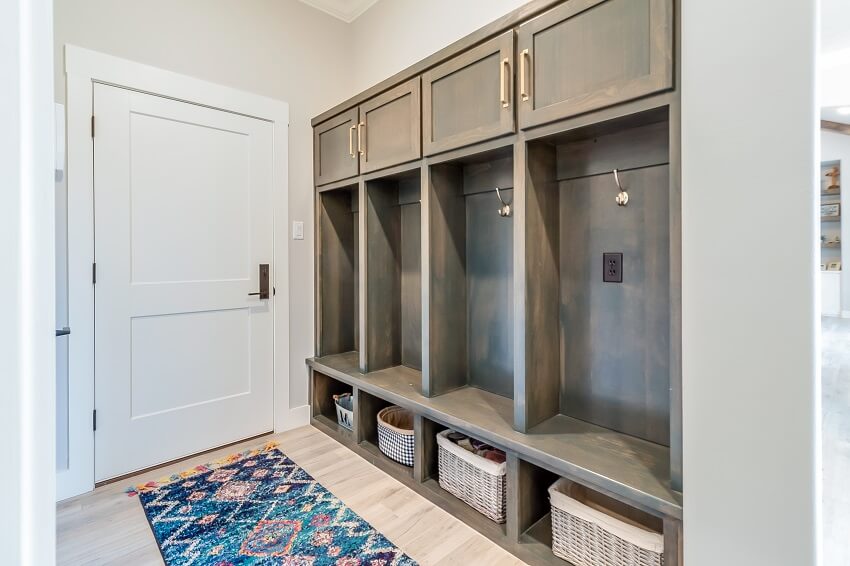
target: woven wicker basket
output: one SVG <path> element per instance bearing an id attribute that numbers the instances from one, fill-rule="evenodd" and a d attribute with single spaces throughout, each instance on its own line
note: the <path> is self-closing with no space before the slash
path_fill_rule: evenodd
<path id="1" fill-rule="evenodd" d="M 407 410 L 397 406 L 391 406 L 383 409 L 377 415 L 378 446 L 383 454 L 395 461 L 410 467 L 414 466 L 414 444 L 413 415 Z"/>
<path id="2" fill-rule="evenodd" d="M 447 430 L 437 434 L 439 485 L 490 519 L 498 523 L 504 523 L 506 519 L 506 464 L 494 462 L 470 452 L 450 441 L 446 436 L 453 431 Z"/>
<path id="3" fill-rule="evenodd" d="M 552 513 L 552 548 L 555 555 L 577 566 L 663 566 L 663 538 L 661 534 L 646 529 L 635 523 L 625 521 L 568 495 L 570 482 L 560 478 L 549 490 Z"/>

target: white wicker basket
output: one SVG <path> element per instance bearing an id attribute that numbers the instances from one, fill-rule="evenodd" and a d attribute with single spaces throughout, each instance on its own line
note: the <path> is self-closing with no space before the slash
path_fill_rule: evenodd
<path id="1" fill-rule="evenodd" d="M 414 442 L 413 415 L 407 410 L 397 406 L 389 406 L 378 412 L 377 419 L 378 446 L 382 453 L 393 460 L 411 468 L 414 464 Z"/>
<path id="2" fill-rule="evenodd" d="M 663 566 L 663 536 L 632 523 L 626 522 L 599 509 L 591 507 L 568 495 L 570 481 L 560 478 L 549 490 L 552 513 L 552 548 L 555 555 L 577 566 Z"/>
<path id="3" fill-rule="evenodd" d="M 506 519 L 506 464 L 492 461 L 477 455 L 453 443 L 446 437 L 453 431 L 447 430 L 437 434 L 438 451 L 439 485 L 490 519 L 498 523 L 504 523 Z"/>

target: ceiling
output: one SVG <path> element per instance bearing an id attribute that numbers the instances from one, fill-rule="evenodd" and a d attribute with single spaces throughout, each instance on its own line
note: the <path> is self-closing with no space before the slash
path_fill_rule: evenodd
<path id="1" fill-rule="evenodd" d="M 821 119 L 823 120 L 847 124 L 850 123 L 850 115 L 841 114 L 837 111 L 839 107 L 825 107 L 821 109 Z"/>
<path id="2" fill-rule="evenodd" d="M 821 15 L 821 49 L 822 53 L 828 53 L 845 49 L 850 49 L 850 3 L 846 0 L 822 0 Z"/>
<path id="3" fill-rule="evenodd" d="M 335 17 L 347 23 L 351 23 L 355 20 L 378 0 L 300 0 L 300 1 Z"/>

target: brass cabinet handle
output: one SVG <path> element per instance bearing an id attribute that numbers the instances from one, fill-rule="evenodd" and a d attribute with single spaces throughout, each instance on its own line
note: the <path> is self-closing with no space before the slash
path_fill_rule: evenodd
<path id="1" fill-rule="evenodd" d="M 363 144 L 362 133 L 366 126 L 365 122 L 360 122 L 358 125 L 357 137 L 357 141 L 358 151 L 361 155 L 366 155 L 366 150 Z"/>
<path id="2" fill-rule="evenodd" d="M 531 59 L 529 49 L 526 49 L 521 52 L 520 67 L 520 95 L 522 101 L 529 101 L 529 95 L 527 90 L 526 79 L 527 72 L 526 61 Z"/>
<path id="3" fill-rule="evenodd" d="M 506 83 L 506 81 L 510 75 L 510 62 L 508 58 L 502 60 L 501 71 L 501 76 L 500 99 L 503 108 L 508 108 L 510 105 L 510 96 L 509 92 L 510 88 Z"/>
<path id="4" fill-rule="evenodd" d="M 352 125 L 349 132 L 349 153 L 352 158 L 356 157 L 353 146 L 354 144 L 353 137 L 354 139 L 354 132 L 357 128 L 357 125 Z"/>

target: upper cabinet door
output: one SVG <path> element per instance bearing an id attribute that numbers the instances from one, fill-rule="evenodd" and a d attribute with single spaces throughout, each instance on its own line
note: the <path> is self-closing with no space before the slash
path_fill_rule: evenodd
<path id="1" fill-rule="evenodd" d="M 520 127 L 526 128 L 587 112 L 672 88 L 673 84 L 673 17 L 672 0 L 570 0 L 564 4 L 522 25 L 518 37 L 519 113 Z"/>
<path id="2" fill-rule="evenodd" d="M 356 142 L 358 118 L 358 109 L 354 108 L 314 127 L 314 172 L 316 185 L 321 185 L 358 175 L 359 171 L 358 155 L 356 149 Z"/>
<path id="3" fill-rule="evenodd" d="M 514 114 L 515 102 L 513 88 L 514 34 L 511 30 L 423 74 L 422 78 L 423 98 L 423 148 L 425 155 L 430 155 L 515 132 Z"/>
<path id="4" fill-rule="evenodd" d="M 417 77 L 360 105 L 360 118 L 358 137 L 358 148 L 360 153 L 361 169 L 364 173 L 419 159 L 421 155 L 421 115 L 420 78 Z"/>

